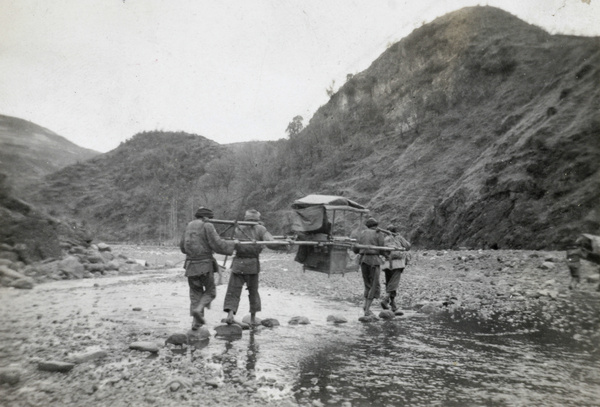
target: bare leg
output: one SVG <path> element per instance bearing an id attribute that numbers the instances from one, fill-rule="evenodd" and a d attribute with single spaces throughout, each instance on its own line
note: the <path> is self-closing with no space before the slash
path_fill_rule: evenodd
<path id="1" fill-rule="evenodd" d="M 256 314 L 255 312 L 251 312 L 251 326 L 255 326 L 257 325 L 256 322 Z"/>
<path id="2" fill-rule="evenodd" d="M 192 316 L 194 317 L 195 323 L 196 321 L 199 325 L 203 325 L 205 324 L 204 313 L 204 306 L 200 304 L 197 308 L 192 311 Z"/>
<path id="3" fill-rule="evenodd" d="M 372 313 L 370 310 L 371 305 L 373 300 L 371 299 L 366 299 L 365 302 L 365 307 L 364 305 L 365 312 L 365 316 L 368 316 L 372 314 Z"/>
<path id="4" fill-rule="evenodd" d="M 234 316 L 234 314 L 232 310 L 230 310 L 226 319 L 226 323 L 231 325 L 231 324 L 235 323 Z"/>

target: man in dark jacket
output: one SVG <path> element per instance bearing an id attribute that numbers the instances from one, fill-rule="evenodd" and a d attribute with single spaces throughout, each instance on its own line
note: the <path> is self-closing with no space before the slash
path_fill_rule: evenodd
<path id="1" fill-rule="evenodd" d="M 233 253 L 236 241 L 227 241 L 221 238 L 215 229 L 214 225 L 206 221 L 213 218 L 213 213 L 209 208 L 201 207 L 195 213 L 196 219 L 188 223 L 180 242 L 180 250 L 186 254 L 185 267 L 185 275 L 188 279 L 190 300 L 190 313 L 193 317 L 192 329 L 196 330 L 205 323 L 204 316 L 204 309 L 209 308 L 216 295 L 216 288 L 213 274 L 218 271 L 218 265 L 212 253 L 229 255 Z"/>
<path id="2" fill-rule="evenodd" d="M 226 320 L 229 324 L 234 323 L 234 316 L 237 312 L 243 287 L 246 284 L 249 294 L 249 300 L 251 320 L 251 326 L 256 324 L 255 316 L 257 312 L 261 311 L 261 301 L 258 289 L 259 285 L 259 276 L 260 268 L 259 255 L 263 248 L 261 245 L 236 245 L 236 254 L 232 261 L 231 271 L 224 303 L 224 311 L 228 313 Z M 253 208 L 245 212 L 244 220 L 258 223 L 253 225 L 240 225 L 235 233 L 235 238 L 239 241 L 271 241 L 275 240 L 263 225 L 259 223 L 261 214 Z M 266 246 L 276 250 L 281 248 L 281 246 L 270 246 Z"/>
<path id="3" fill-rule="evenodd" d="M 381 257 L 385 252 L 379 250 L 367 249 L 355 249 L 354 252 L 360 254 L 360 264 L 364 286 L 364 296 L 365 300 L 364 309 L 364 316 L 370 316 L 374 314 L 369 310 L 374 299 L 380 297 L 380 268 L 383 261 Z M 377 228 L 378 224 L 377 220 L 371 217 L 365 222 L 366 229 L 359 230 L 356 234 L 357 243 L 363 245 L 385 247 L 384 235 Z"/>

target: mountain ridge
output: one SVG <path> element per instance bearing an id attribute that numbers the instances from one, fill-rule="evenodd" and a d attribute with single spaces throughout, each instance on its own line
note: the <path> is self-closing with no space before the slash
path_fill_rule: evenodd
<path id="1" fill-rule="evenodd" d="M 600 121 L 597 114 L 600 103 L 600 38 L 552 35 L 494 7 L 471 7 L 447 14 L 419 28 L 389 48 L 364 71 L 351 76 L 312 117 L 307 126 L 279 141 L 220 145 L 196 135 L 153 132 L 137 135 L 114 151 L 47 176 L 47 185 L 29 191 L 32 200 L 64 216 L 84 217 L 95 231 L 106 238 L 128 240 L 174 240 L 199 203 L 215 208 L 220 216 L 239 219 L 249 206 L 262 212 L 269 229 L 285 233 L 289 227 L 289 205 L 297 198 L 312 193 L 343 195 L 369 207 L 384 226 L 394 222 L 417 248 L 564 248 L 581 232 L 600 234 Z M 99 172 L 92 187 L 85 187 L 92 173 Z"/>

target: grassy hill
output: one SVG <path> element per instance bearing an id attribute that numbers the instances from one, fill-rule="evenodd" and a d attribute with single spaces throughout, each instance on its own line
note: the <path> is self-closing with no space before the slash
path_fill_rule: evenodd
<path id="1" fill-rule="evenodd" d="M 600 88 L 600 39 L 551 35 L 497 8 L 473 7 L 456 11 L 421 27 L 391 47 L 364 71 L 352 76 L 310 120 L 306 128 L 284 140 L 221 146 L 197 135 L 155 132 L 137 135 L 109 154 L 66 168 L 46 178 L 46 186 L 30 191 L 30 197 L 56 214 L 85 219 L 98 235 L 116 239 L 151 240 L 175 238 L 199 202 L 216 209 L 219 216 L 239 219 L 245 208 L 254 207 L 265 214 L 266 225 L 275 232 L 286 231 L 290 202 L 308 193 L 341 194 L 370 207 L 383 226 L 395 222 L 417 247 L 563 248 L 580 232 L 600 234 Z"/>
<path id="2" fill-rule="evenodd" d="M 40 178 L 68 165 L 86 160 L 99 154 L 98 152 L 80 147 L 51 131 L 35 124 L 18 118 L 0 115 L 0 172 L 7 175 L 6 185 L 12 188 L 17 195 L 23 187 Z"/>

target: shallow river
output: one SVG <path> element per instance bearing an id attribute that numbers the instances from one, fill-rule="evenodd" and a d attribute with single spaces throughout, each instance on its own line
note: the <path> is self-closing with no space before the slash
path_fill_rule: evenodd
<path id="1" fill-rule="evenodd" d="M 436 318 L 410 311 L 394 320 L 365 324 L 359 322 L 360 309 L 353 304 L 325 301 L 294 293 L 261 288 L 263 310 L 259 317 L 277 319 L 282 326 L 245 331 L 241 339 L 229 340 L 212 337 L 208 346 L 189 354 L 191 358 L 204 358 L 222 366 L 226 380 L 237 369 L 248 369 L 260 376 L 276 379 L 280 386 L 258 389 L 275 399 L 293 396 L 304 404 L 319 399 L 324 405 L 383 406 L 413 405 L 474 406 L 498 405 L 523 406 L 600 406 L 600 365 L 598 350 L 574 347 L 572 341 L 567 342 L 526 332 L 513 332 L 509 329 L 497 334 L 442 318 Z M 100 317 L 127 324 L 129 329 L 167 336 L 171 333 L 188 331 L 190 324 L 187 285 L 184 279 L 173 281 L 172 272 L 158 272 L 140 277 L 117 277 L 94 280 L 65 281 L 39 286 L 38 292 L 69 291 L 71 299 L 83 310 L 92 310 Z M 207 314 L 207 325 L 213 329 L 225 315 L 220 309 L 226 286 L 219 286 L 217 299 Z M 311 321 L 310 325 L 287 325 L 292 316 L 306 316 Z M 336 326 L 326 321 L 327 315 L 341 315 L 349 321 Z M 240 318 L 248 311 L 248 299 L 243 297 L 240 307 Z M 65 303 L 49 304 L 59 314 Z"/>

